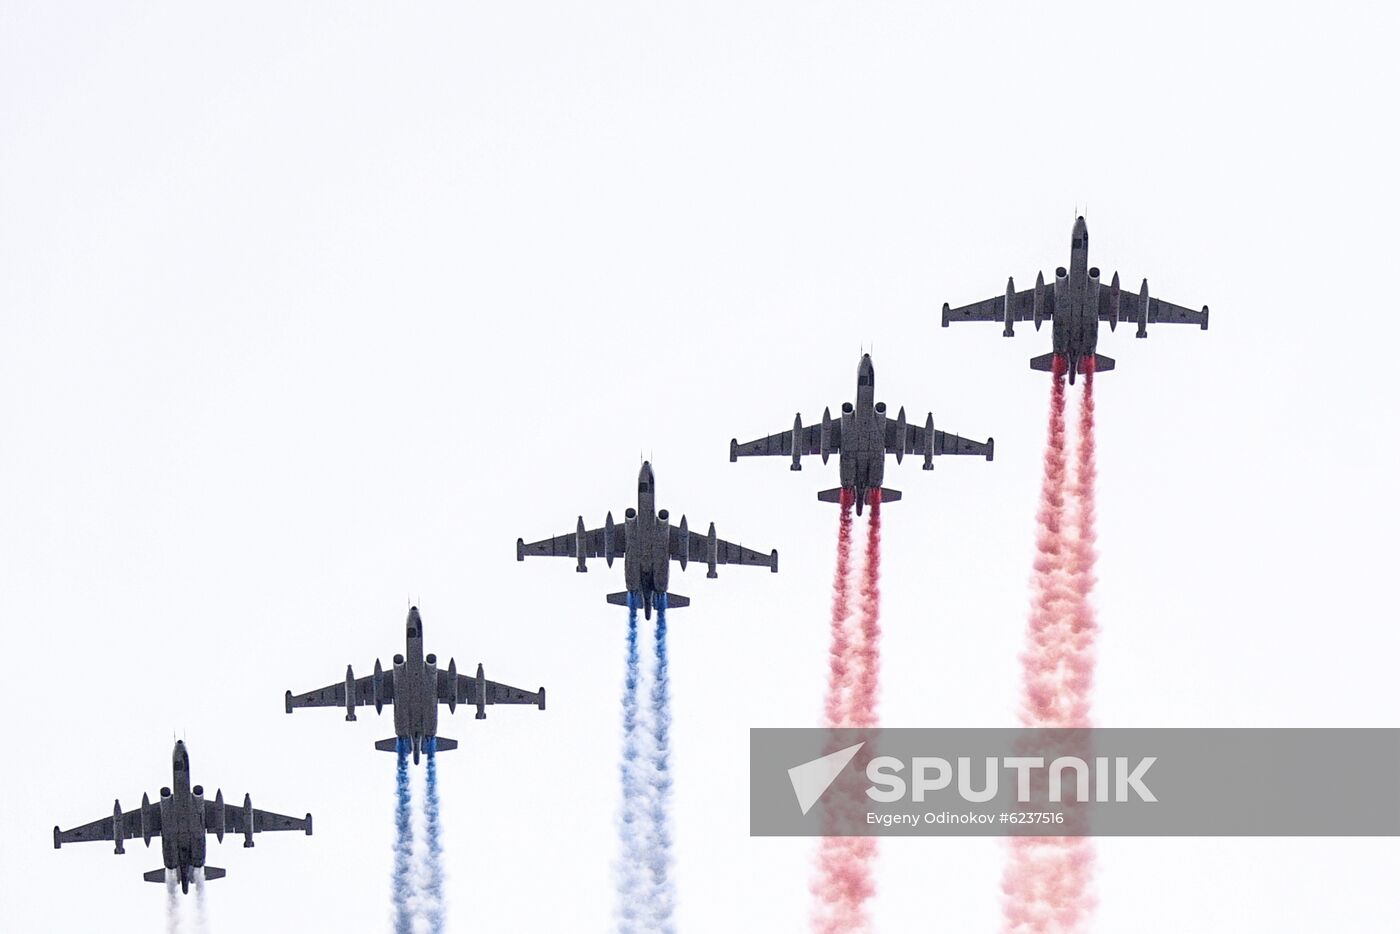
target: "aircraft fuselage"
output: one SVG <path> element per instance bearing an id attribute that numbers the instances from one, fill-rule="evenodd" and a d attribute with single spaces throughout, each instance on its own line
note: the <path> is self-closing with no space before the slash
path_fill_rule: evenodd
<path id="1" fill-rule="evenodd" d="M 629 508 L 624 517 L 626 549 L 624 560 L 624 574 L 627 591 L 638 596 L 649 619 L 655 596 L 667 593 L 669 585 L 670 555 L 670 535 L 669 512 L 663 509 L 658 513 L 655 507 L 656 497 L 654 473 L 649 463 L 644 463 L 639 474 L 636 508 Z M 606 528 L 611 535 L 612 519 L 609 514 Z"/>

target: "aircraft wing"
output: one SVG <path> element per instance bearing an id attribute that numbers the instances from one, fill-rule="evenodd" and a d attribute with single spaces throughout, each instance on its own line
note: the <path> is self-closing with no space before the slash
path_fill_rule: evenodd
<path id="1" fill-rule="evenodd" d="M 251 808 L 252 816 L 251 833 L 300 830 L 309 832 L 310 822 L 310 814 L 300 819 L 259 809 Z M 242 835 L 249 832 L 248 819 L 249 808 L 226 803 L 224 813 L 224 831 L 232 835 Z M 215 828 L 209 827 L 209 832 L 215 832 Z"/>
<path id="2" fill-rule="evenodd" d="M 522 544 L 518 550 L 518 556 L 522 561 L 524 556 L 552 556 L 577 558 L 578 532 L 571 532 L 527 544 Z M 607 558 L 605 528 L 584 531 L 585 558 Z M 625 523 L 619 522 L 614 524 L 612 535 L 612 558 L 622 557 L 625 553 Z"/>
<path id="3" fill-rule="evenodd" d="M 483 678 L 479 680 L 474 676 L 458 673 L 454 677 L 442 668 L 437 670 L 437 691 L 439 703 L 447 703 L 455 697 L 455 703 L 474 706 L 481 702 L 487 705 L 506 704 L 534 705 L 543 708 L 544 700 L 543 691 L 533 692 Z"/>
<path id="4" fill-rule="evenodd" d="M 298 695 L 291 695 L 287 700 L 287 712 L 299 707 L 344 707 L 346 703 L 346 685 L 343 680 L 326 687 Z M 355 679 L 355 706 L 369 706 L 375 704 L 373 674 Z M 394 696 L 394 682 L 392 668 L 382 672 L 379 701 L 384 704 L 392 704 Z"/>
<path id="5" fill-rule="evenodd" d="M 1149 296 L 1146 323 L 1179 323 L 1196 325 L 1205 330 L 1208 326 L 1208 310 L 1204 308 L 1197 310 L 1167 302 L 1153 296 Z M 1124 290 L 1120 292 L 1119 321 L 1130 322 L 1139 320 L 1141 295 Z M 1108 320 L 1112 314 L 1110 303 L 1111 297 L 1108 290 L 1100 289 L 1099 314 L 1101 320 Z"/>
<path id="6" fill-rule="evenodd" d="M 741 456 L 792 456 L 793 430 L 788 430 L 742 444 L 736 444 L 731 447 L 731 460 Z M 819 454 L 821 441 L 821 423 L 818 423 L 802 427 L 799 439 L 801 453 L 808 455 Z M 831 423 L 830 452 L 835 453 L 840 450 L 841 424 L 840 419 L 834 418 Z"/>
<path id="7" fill-rule="evenodd" d="M 980 455 L 989 460 L 993 460 L 994 444 L 992 438 L 983 443 L 936 429 L 932 432 L 932 452 L 933 456 L 946 455 Z M 904 447 L 901 453 L 898 435 L 898 424 L 895 419 L 887 418 L 885 428 L 886 452 L 891 453 L 918 454 L 923 455 L 928 453 L 929 433 L 924 426 L 909 424 L 905 427 Z"/>
<path id="8" fill-rule="evenodd" d="M 716 538 L 715 564 L 731 564 L 769 567 L 776 571 L 777 552 L 762 552 Z M 709 539 L 707 535 L 692 530 L 682 537 L 679 527 L 671 526 L 669 537 L 670 545 L 670 555 L 673 560 L 680 560 L 684 554 L 687 561 L 702 564 L 708 564 Z"/>
<path id="9" fill-rule="evenodd" d="M 956 308 L 950 308 L 945 303 L 943 313 L 942 324 L 945 328 L 951 323 L 970 321 L 1001 322 L 1006 318 L 1006 295 L 1002 294 L 995 297 Z M 1013 293 L 1011 300 L 1013 321 L 1032 320 L 1034 308 L 1034 289 Z M 1053 289 L 1045 289 L 1044 294 L 1045 307 L 1042 313 L 1044 318 L 1049 319 L 1053 313 Z"/>
<path id="10" fill-rule="evenodd" d="M 103 841 L 114 842 L 113 830 L 115 815 L 110 814 L 103 818 L 66 831 L 56 831 L 54 839 L 55 847 L 65 843 Z M 142 810 L 138 808 L 122 813 L 120 822 L 121 840 L 142 838 Z M 149 809 L 147 820 L 151 824 L 150 835 L 154 837 L 160 835 L 160 807 L 154 802 Z"/>

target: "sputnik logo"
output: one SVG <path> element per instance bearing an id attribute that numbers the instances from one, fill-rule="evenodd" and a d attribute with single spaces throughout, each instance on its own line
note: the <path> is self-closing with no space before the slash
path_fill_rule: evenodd
<path id="1" fill-rule="evenodd" d="M 801 811 L 804 817 L 831 785 L 865 744 L 861 742 L 791 768 L 787 771 Z"/>

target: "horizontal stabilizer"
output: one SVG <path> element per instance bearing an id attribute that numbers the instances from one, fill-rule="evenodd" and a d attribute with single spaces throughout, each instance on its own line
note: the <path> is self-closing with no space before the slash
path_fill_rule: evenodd
<path id="1" fill-rule="evenodd" d="M 458 748 L 458 743 L 456 740 L 440 736 L 435 738 L 435 751 L 440 752 L 454 750 Z"/>
<path id="2" fill-rule="evenodd" d="M 226 877 L 226 871 L 222 868 L 206 865 L 203 869 L 203 874 L 205 881 L 210 881 L 221 878 Z"/>
<path id="3" fill-rule="evenodd" d="M 1094 361 L 1094 369 L 1096 373 L 1099 372 L 1112 371 L 1115 367 L 1116 363 L 1114 359 L 1100 354 L 1095 354 Z"/>
<path id="4" fill-rule="evenodd" d="M 902 499 L 902 494 L 900 491 L 888 488 L 881 488 L 880 494 L 882 503 L 886 503 L 898 501 Z M 870 496 L 867 492 L 867 505 L 870 505 Z"/>
<path id="5" fill-rule="evenodd" d="M 611 593 L 606 596 L 606 601 L 610 604 L 619 605 L 624 607 L 629 605 L 629 592 L 618 592 L 616 593 Z"/>
<path id="6" fill-rule="evenodd" d="M 1030 366 L 1032 370 L 1047 372 L 1053 372 L 1055 355 L 1054 353 L 1048 353 L 1030 359 Z"/>
<path id="7" fill-rule="evenodd" d="M 163 884 L 166 882 L 166 876 L 167 870 L 164 868 L 153 870 L 143 874 L 144 881 Z"/>
<path id="8" fill-rule="evenodd" d="M 672 609 L 688 607 L 691 603 L 691 599 L 687 597 L 673 592 L 666 595 L 667 610 Z"/>
<path id="9" fill-rule="evenodd" d="M 840 504 L 841 500 L 842 488 L 836 488 L 822 491 L 817 494 L 818 501 Z"/>
<path id="10" fill-rule="evenodd" d="M 397 752 L 399 739 L 396 737 L 385 739 L 375 743 L 375 749 L 380 751 L 393 752 Z"/>

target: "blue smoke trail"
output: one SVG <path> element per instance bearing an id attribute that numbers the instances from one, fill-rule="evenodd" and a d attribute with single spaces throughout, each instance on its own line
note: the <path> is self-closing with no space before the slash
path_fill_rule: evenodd
<path id="1" fill-rule="evenodd" d="M 413 934 L 413 913 L 410 903 L 412 892 L 411 868 L 413 849 L 413 841 L 411 815 L 411 800 L 408 765 L 410 746 L 408 739 L 399 738 L 396 745 L 397 755 L 397 788 L 395 857 L 392 883 L 394 904 L 394 934 Z"/>
<path id="2" fill-rule="evenodd" d="M 659 594 L 656 601 L 657 621 L 655 632 L 655 674 L 651 691 L 651 721 L 653 742 L 650 780 L 653 787 L 651 814 L 652 847 L 648 855 L 651 885 L 652 929 L 661 932 L 673 932 L 674 888 L 670 873 L 672 858 L 672 842 L 669 812 L 672 787 L 669 735 L 671 724 L 669 689 L 669 663 L 667 641 L 667 595 Z"/>
<path id="3" fill-rule="evenodd" d="M 436 766 L 436 737 L 425 740 L 427 754 L 425 807 L 426 829 L 428 849 L 428 872 L 427 893 L 429 897 L 428 914 L 431 934 L 441 934 L 443 927 L 443 877 L 439 815 L 439 803 Z"/>
<path id="4" fill-rule="evenodd" d="M 641 807 L 644 791 L 642 777 L 639 773 L 641 762 L 638 698 L 640 675 L 637 602 L 635 594 L 629 593 L 626 669 L 622 702 L 623 724 L 623 749 L 620 773 L 622 796 L 619 819 L 619 840 L 622 850 L 618 867 L 617 894 L 618 898 L 617 911 L 620 932 L 637 931 L 639 922 L 644 925 L 647 919 L 640 900 L 642 885 L 640 875 L 644 861 L 644 828 Z"/>

